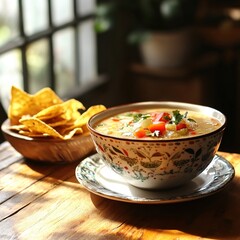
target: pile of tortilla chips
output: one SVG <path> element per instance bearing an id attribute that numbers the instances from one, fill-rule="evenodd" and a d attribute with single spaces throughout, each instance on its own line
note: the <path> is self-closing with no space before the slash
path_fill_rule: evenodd
<path id="1" fill-rule="evenodd" d="M 86 126 L 87 122 L 91 116 L 106 109 L 104 105 L 98 105 L 92 106 L 86 110 L 83 104 L 76 99 L 72 99 L 65 101 L 61 100 L 50 88 L 44 88 L 35 94 L 31 95 L 12 85 L 11 94 L 11 99 L 8 113 L 8 117 L 10 121 L 10 129 L 16 131 L 20 134 L 31 137 L 49 137 L 62 139 L 64 140 L 69 139 L 76 135 L 82 134 L 88 131 Z M 81 110 L 84 113 L 80 113 Z"/>

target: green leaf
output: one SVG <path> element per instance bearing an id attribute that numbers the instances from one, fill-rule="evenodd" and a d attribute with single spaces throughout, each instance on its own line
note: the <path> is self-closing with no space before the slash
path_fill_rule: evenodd
<path id="1" fill-rule="evenodd" d="M 184 115 L 180 114 L 180 111 L 179 110 L 175 110 L 174 112 L 173 110 L 173 115 L 172 120 L 174 124 L 175 122 L 176 126 L 184 117 Z"/>
<path id="2" fill-rule="evenodd" d="M 150 114 L 146 114 L 136 113 L 138 114 L 133 114 L 133 122 L 138 122 L 139 120 L 143 120 L 149 118 L 150 116 Z"/>
<path id="3" fill-rule="evenodd" d="M 98 18 L 95 20 L 94 27 L 96 32 L 100 33 L 105 32 L 111 29 L 112 25 L 112 23 L 109 19 L 105 18 Z"/>
<path id="4" fill-rule="evenodd" d="M 124 155 L 119 149 L 113 146 L 114 147 L 112 147 L 114 151 L 123 155 Z"/>
<path id="5" fill-rule="evenodd" d="M 200 149 L 198 149 L 195 155 L 196 158 L 200 156 L 202 152 L 202 151 L 201 147 Z"/>
<path id="6" fill-rule="evenodd" d="M 185 150 L 185 151 L 191 154 L 194 154 L 194 150 L 192 148 L 188 148 L 186 149 Z"/>

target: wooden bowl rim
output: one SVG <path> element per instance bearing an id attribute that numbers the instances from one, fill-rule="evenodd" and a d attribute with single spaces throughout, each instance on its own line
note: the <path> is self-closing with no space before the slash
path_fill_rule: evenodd
<path id="1" fill-rule="evenodd" d="M 47 137 L 35 137 L 37 138 L 25 136 L 13 131 L 8 128 L 10 124 L 10 120 L 8 119 L 7 119 L 2 123 L 1 128 L 2 132 L 7 135 L 13 137 L 17 139 L 28 141 L 43 142 L 66 142 L 78 140 L 81 138 L 88 136 L 90 136 L 90 133 L 86 133 L 79 135 L 77 135 L 73 137 L 70 139 L 65 139 L 67 140 L 62 139 Z"/>

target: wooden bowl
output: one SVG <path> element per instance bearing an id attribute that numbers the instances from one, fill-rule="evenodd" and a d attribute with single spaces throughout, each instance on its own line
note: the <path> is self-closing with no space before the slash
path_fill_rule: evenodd
<path id="1" fill-rule="evenodd" d="M 95 148 L 93 142 L 89 133 L 83 135 L 79 135 L 72 138 L 73 139 L 66 140 L 47 138 L 34 138 L 21 135 L 9 129 L 9 120 L 7 120 L 2 123 L 1 129 L 5 138 L 13 147 L 17 151 L 21 154 L 26 158 L 32 160 L 37 161 L 63 163 L 68 163 L 81 160 L 88 155 L 95 152 Z"/>

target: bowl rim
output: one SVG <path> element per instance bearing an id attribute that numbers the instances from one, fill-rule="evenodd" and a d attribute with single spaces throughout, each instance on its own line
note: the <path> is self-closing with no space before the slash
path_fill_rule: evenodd
<path id="1" fill-rule="evenodd" d="M 87 136 L 90 134 L 86 134 L 76 135 L 69 139 L 65 139 L 46 137 L 36 137 L 36 138 L 23 135 L 19 134 L 20 133 L 15 132 L 8 128 L 9 124 L 10 126 L 10 121 L 11 120 L 7 119 L 2 123 L 1 128 L 1 130 L 3 134 L 8 135 L 17 139 L 19 139 L 27 141 L 47 142 L 67 142 L 74 141 L 78 139 L 84 137 L 82 136 Z"/>
<path id="2" fill-rule="evenodd" d="M 99 135 L 106 138 L 109 138 L 117 140 L 122 140 L 132 142 L 162 142 L 160 143 L 167 142 L 173 142 L 186 141 L 193 140 L 210 136 L 222 131 L 226 128 L 227 122 L 227 117 L 223 113 L 216 109 L 212 107 L 206 106 L 199 104 L 189 103 L 185 102 L 171 101 L 144 101 L 140 102 L 136 102 L 118 105 L 116 106 L 110 107 L 105 110 L 94 115 L 88 120 L 87 125 L 88 128 L 91 134 L 94 133 L 95 135 Z M 190 108 L 202 109 L 207 111 L 211 111 L 222 116 L 223 120 L 223 122 L 222 126 L 215 130 L 208 133 L 203 134 L 194 136 L 188 136 L 180 138 L 162 139 L 138 139 L 119 137 L 107 135 L 99 132 L 95 130 L 93 126 L 92 126 L 94 121 L 98 122 L 109 117 L 119 113 L 129 111 L 124 109 L 129 109 L 129 110 L 133 107 L 138 107 L 138 109 L 148 106 L 148 108 L 152 108 L 149 106 L 157 105 L 161 105 L 169 105 L 165 107 L 167 108 L 171 108 L 171 107 L 176 109 L 176 105 L 186 110 L 187 105 L 190 111 Z M 97 121 L 95 119 L 100 117 L 105 114 L 108 113 L 107 116 L 103 117 Z M 115 111 L 119 111 L 117 113 L 111 114 L 111 113 Z"/>

